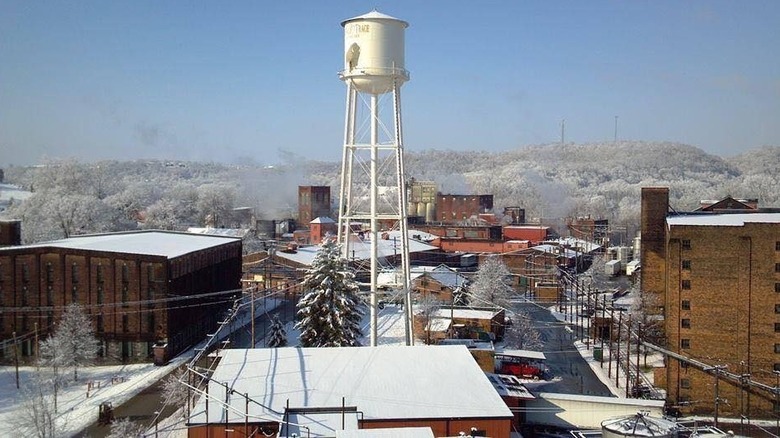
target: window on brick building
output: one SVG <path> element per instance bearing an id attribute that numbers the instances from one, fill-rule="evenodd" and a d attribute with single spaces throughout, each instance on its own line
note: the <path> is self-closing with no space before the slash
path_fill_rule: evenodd
<path id="1" fill-rule="evenodd" d="M 122 282 L 126 283 L 129 282 L 129 268 L 127 264 L 123 264 L 122 267 L 121 272 Z"/>
<path id="2" fill-rule="evenodd" d="M 54 282 L 54 268 L 53 266 L 50 262 L 46 264 L 46 282 L 50 284 Z"/>
<path id="3" fill-rule="evenodd" d="M 102 284 L 98 284 L 97 289 L 97 304 L 102 304 L 104 301 L 104 291 L 103 286 Z"/>
<path id="4" fill-rule="evenodd" d="M 776 283 L 775 284 L 775 292 L 780 293 L 780 282 Z"/>
<path id="5" fill-rule="evenodd" d="M 776 332 L 780 332 L 780 323 L 774 323 L 774 331 Z"/>
<path id="6" fill-rule="evenodd" d="M 29 282 L 29 266 L 25 263 L 23 263 L 21 268 L 22 274 L 22 282 L 26 283 Z"/>
<path id="7" fill-rule="evenodd" d="M 96 268 L 96 282 L 99 283 L 103 283 L 104 279 L 103 278 L 103 266 L 100 264 L 98 264 Z"/>
<path id="8" fill-rule="evenodd" d="M 127 315 L 122 315 L 122 331 L 124 332 L 128 332 L 129 330 L 129 316 Z"/>
<path id="9" fill-rule="evenodd" d="M 149 312 L 147 316 L 147 330 L 149 333 L 153 333 L 155 329 L 155 317 L 154 312 Z"/>
<path id="10" fill-rule="evenodd" d="M 774 344 L 774 351 L 776 354 L 780 354 L 780 344 L 776 344 L 778 343 Z"/>
<path id="11" fill-rule="evenodd" d="M 78 287 L 74 284 L 72 287 L 72 294 L 71 298 L 73 303 L 77 303 L 78 301 Z"/>
<path id="12" fill-rule="evenodd" d="M 690 329 L 691 327 L 690 319 L 686 318 L 682 319 L 681 320 L 681 328 L 686 329 Z"/>
<path id="13" fill-rule="evenodd" d="M 79 274 L 78 265 L 74 262 L 71 267 L 71 277 L 72 283 L 78 283 L 79 281 Z"/>
<path id="14" fill-rule="evenodd" d="M 689 310 L 691 309 L 690 302 L 689 300 L 683 300 L 681 303 L 681 309 L 684 310 Z"/>
<path id="15" fill-rule="evenodd" d="M 775 263 L 775 271 L 776 273 L 780 273 L 780 263 Z"/>
<path id="16" fill-rule="evenodd" d="M 22 286 L 22 291 L 21 302 L 22 306 L 27 306 L 28 304 L 29 292 L 27 286 Z"/>
<path id="17" fill-rule="evenodd" d="M 775 371 L 779 371 L 780 373 L 780 363 L 774 363 L 773 370 Z"/>
<path id="18" fill-rule="evenodd" d="M 691 388 L 691 384 L 690 379 L 686 378 L 684 378 L 680 380 L 680 387 L 684 389 L 689 389 Z"/>
<path id="19" fill-rule="evenodd" d="M 680 344 L 680 348 L 683 349 L 689 349 L 690 347 L 690 339 L 683 338 L 685 339 L 681 339 Z"/>
<path id="20" fill-rule="evenodd" d="M 682 260 L 682 269 L 685 270 L 690 270 L 691 268 L 691 261 L 689 260 Z"/>
<path id="21" fill-rule="evenodd" d="M 776 314 L 780 314 L 780 304 L 775 304 L 775 312 Z"/>
<path id="22" fill-rule="evenodd" d="M 100 333 L 104 332 L 104 318 L 102 314 L 101 314 L 97 316 L 97 332 Z"/>
<path id="23" fill-rule="evenodd" d="M 53 286 L 51 285 L 47 285 L 46 295 L 47 297 L 47 305 L 51 306 L 54 304 L 53 295 Z"/>
<path id="24" fill-rule="evenodd" d="M 775 250 L 778 251 L 780 251 L 780 241 L 776 241 L 776 246 Z"/>
<path id="25" fill-rule="evenodd" d="M 682 249 L 685 250 L 690 250 L 691 248 L 691 241 L 688 239 L 683 239 L 681 242 Z"/>
<path id="26" fill-rule="evenodd" d="M 683 290 L 690 290 L 691 288 L 691 281 L 689 280 L 682 280 L 681 282 L 681 286 Z"/>
<path id="27" fill-rule="evenodd" d="M 122 294 L 121 299 L 122 297 L 123 306 L 127 306 L 128 304 L 127 303 L 129 299 L 129 289 L 127 284 L 123 284 L 122 289 Z"/>

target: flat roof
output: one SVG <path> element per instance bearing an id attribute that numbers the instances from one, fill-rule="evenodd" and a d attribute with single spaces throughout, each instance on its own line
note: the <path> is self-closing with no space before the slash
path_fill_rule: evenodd
<path id="1" fill-rule="evenodd" d="M 476 319 L 489 320 L 493 318 L 501 312 L 501 310 L 481 310 L 465 308 L 439 308 L 432 315 L 437 318 L 449 318 L 452 316 L 453 318 L 470 319 Z"/>
<path id="2" fill-rule="evenodd" d="M 366 420 L 461 418 L 512 418 L 511 413 L 465 346 L 424 346 L 306 348 L 294 347 L 225 350 L 209 384 L 209 394 L 220 394 L 218 399 L 224 401 L 225 388 L 221 381 L 236 392 L 229 398 L 228 423 L 244 423 L 245 398 L 237 394 L 248 394 L 253 403 L 249 403 L 249 416 L 255 421 L 262 419 L 280 422 L 287 406 L 292 409 L 342 406 L 355 406 Z M 211 424 L 225 422 L 225 411 L 219 401 L 211 400 L 208 420 Z M 205 400 L 202 396 L 189 419 L 190 424 L 206 423 Z"/>
<path id="3" fill-rule="evenodd" d="M 780 223 L 780 213 L 739 213 L 735 214 L 710 214 L 684 215 L 668 216 L 666 219 L 668 226 L 743 226 L 747 223 Z"/>
<path id="4" fill-rule="evenodd" d="M 198 251 L 223 245 L 228 243 L 240 241 L 240 239 L 229 237 L 162 231 L 136 231 L 138 232 L 115 233 L 75 236 L 66 239 L 12 247 L 0 248 L 0 252 L 11 250 L 38 248 L 56 248 L 131 254 L 159 256 L 173 258 Z"/>
<path id="5" fill-rule="evenodd" d="M 275 255 L 293 261 L 306 266 L 310 266 L 320 247 L 319 245 L 300 246 L 295 253 L 289 253 L 282 251 L 277 251 Z M 389 232 L 390 239 L 379 239 L 377 242 L 377 254 L 379 258 L 394 256 L 400 254 L 401 247 L 401 243 L 396 240 L 401 237 L 399 232 Z M 371 243 L 369 238 L 362 241 L 354 241 L 350 242 L 350 253 L 348 257 L 351 260 L 368 260 L 371 256 Z M 408 242 L 409 253 L 437 250 L 438 247 L 424 243 L 409 237 Z"/>

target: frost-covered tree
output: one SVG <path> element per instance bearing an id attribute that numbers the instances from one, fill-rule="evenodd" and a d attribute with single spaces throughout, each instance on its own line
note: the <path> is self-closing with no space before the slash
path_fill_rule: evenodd
<path id="1" fill-rule="evenodd" d="M 502 260 L 499 256 L 490 256 L 483 261 L 479 266 L 474 281 L 470 284 L 468 294 L 469 304 L 472 306 L 494 306 L 506 309 L 511 306 L 510 301 L 513 290 L 511 283 L 511 274 Z"/>
<path id="2" fill-rule="evenodd" d="M 78 368 L 91 364 L 96 356 L 99 346 L 99 340 L 95 337 L 91 321 L 81 305 L 76 302 L 67 306 L 53 334 L 41 343 L 40 347 L 41 357 L 44 365 L 60 369 L 72 368 L 75 382 L 78 378 Z"/>
<path id="3" fill-rule="evenodd" d="M 125 418 L 120 419 L 113 422 L 110 427 L 110 431 L 106 438 L 123 438 L 127 437 L 132 438 L 136 438 L 143 437 L 145 432 L 145 427 L 125 417 Z"/>
<path id="4" fill-rule="evenodd" d="M 56 411 L 56 399 L 53 393 L 53 380 L 45 377 L 37 372 L 31 381 L 22 388 L 20 400 L 20 415 L 15 415 L 11 421 L 16 436 L 29 436 L 39 438 L 54 438 L 62 436 L 65 425 L 64 418 L 59 420 Z"/>
<path id="5" fill-rule="evenodd" d="M 415 310 L 415 319 L 419 321 L 423 328 L 424 332 L 424 340 L 426 344 L 431 344 L 431 326 L 436 317 L 438 311 L 442 306 L 442 302 L 428 294 L 420 298 Z"/>
<path id="6" fill-rule="evenodd" d="M 271 327 L 270 325 L 270 338 L 268 342 L 268 347 L 283 347 L 287 345 L 287 335 L 286 331 L 282 322 L 279 318 L 278 313 L 273 316 Z"/>
<path id="7" fill-rule="evenodd" d="M 540 333 L 533 325 L 533 321 L 527 313 L 523 312 L 516 312 L 512 320 L 512 324 L 507 327 L 504 337 L 504 341 L 507 347 L 519 349 L 532 350 L 536 350 L 542 347 L 542 342 Z"/>
<path id="8" fill-rule="evenodd" d="M 182 408 L 186 407 L 188 396 L 188 389 L 184 382 L 185 382 L 187 378 L 186 369 L 179 369 L 170 374 L 163 380 L 162 389 L 163 396 L 161 402 L 165 406 L 173 406 L 177 408 L 181 408 L 182 416 L 186 416 L 186 411 Z"/>
<path id="9" fill-rule="evenodd" d="M 364 312 L 362 301 L 358 295 L 358 286 L 346 260 L 340 255 L 340 246 L 331 239 L 322 244 L 305 276 L 303 285 L 307 291 L 297 304 L 298 323 L 294 326 L 301 331 L 300 340 L 302 346 L 308 347 L 358 346 L 362 334 L 360 323 Z"/>

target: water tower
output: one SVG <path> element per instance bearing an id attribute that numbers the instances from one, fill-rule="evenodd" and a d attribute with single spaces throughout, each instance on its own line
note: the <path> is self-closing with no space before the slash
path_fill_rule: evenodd
<path id="1" fill-rule="evenodd" d="M 400 258 L 400 273 L 396 288 L 404 292 L 407 346 L 413 344 L 410 272 L 402 137 L 400 88 L 410 78 L 404 62 L 404 33 L 409 23 L 375 11 L 341 22 L 345 33 L 344 68 L 338 75 L 347 86 L 345 128 L 339 203 L 338 237 L 346 258 L 351 259 L 356 253 L 355 248 L 367 246 L 370 254 L 370 342 L 373 347 L 377 342 L 377 278 L 381 268 L 380 262 L 391 256 Z M 380 240 L 390 228 L 400 231 L 400 237 L 393 242 L 391 249 L 387 251 L 389 242 Z"/>

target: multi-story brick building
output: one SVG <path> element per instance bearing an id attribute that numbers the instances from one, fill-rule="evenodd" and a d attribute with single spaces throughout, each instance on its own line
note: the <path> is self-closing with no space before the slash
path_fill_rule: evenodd
<path id="1" fill-rule="evenodd" d="M 715 410 L 715 399 L 721 400 L 718 406 L 721 415 L 752 418 L 774 418 L 778 411 L 776 387 L 780 368 L 780 212 L 774 209 L 741 209 L 729 211 L 668 214 L 669 197 L 667 188 L 645 188 L 642 192 L 642 293 L 656 298 L 653 308 L 664 316 L 666 347 L 674 354 L 667 357 L 666 366 L 656 371 L 656 382 L 667 389 L 668 400 L 686 412 L 711 415 Z"/>
<path id="2" fill-rule="evenodd" d="M 493 208 L 493 195 L 472 195 L 444 194 L 438 193 L 436 197 L 435 210 L 436 208 L 436 220 L 453 223 L 467 220 L 473 216 L 478 216 L 479 214 L 491 212 Z"/>
<path id="3" fill-rule="evenodd" d="M 101 355 L 109 359 L 126 361 L 147 360 L 156 344 L 168 357 L 177 354 L 213 329 L 222 311 L 230 307 L 232 298 L 240 293 L 242 244 L 239 239 L 223 237 L 158 231 L 146 231 L 83 236 L 50 242 L 0 249 L 0 340 L 9 341 L 14 332 L 21 341 L 22 357 L 35 356 L 37 349 L 34 340 L 44 338 L 53 329 L 65 307 L 72 303 L 80 303 L 91 317 L 96 334 L 101 342 Z M 0 355 L 7 358 L 13 355 L 0 348 Z M 8 349 L 12 344 L 3 342 Z"/>
<path id="4" fill-rule="evenodd" d="M 319 217 L 331 217 L 331 207 L 330 186 L 298 186 L 298 198 L 299 212 L 298 223 L 307 225 L 313 220 Z"/>

